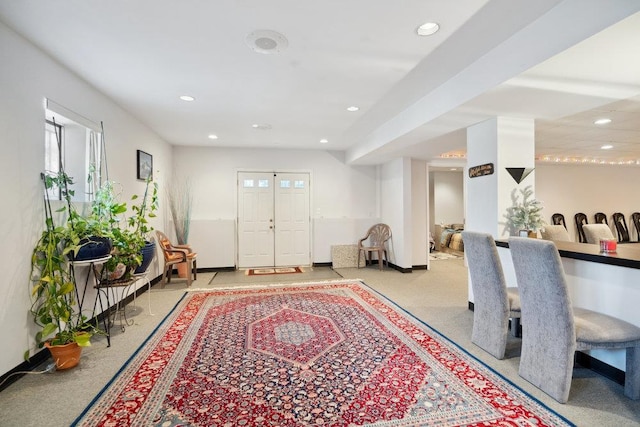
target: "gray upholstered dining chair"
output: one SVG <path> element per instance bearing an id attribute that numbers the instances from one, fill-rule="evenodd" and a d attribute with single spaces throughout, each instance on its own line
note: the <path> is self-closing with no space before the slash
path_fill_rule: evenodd
<path id="1" fill-rule="evenodd" d="M 465 256 L 467 260 L 474 297 L 474 318 L 472 332 L 472 342 L 480 347 L 498 359 L 504 359 L 509 325 L 509 319 L 512 319 L 512 334 L 517 336 L 520 314 L 520 301 L 517 288 L 507 288 L 502 266 L 493 237 L 489 234 L 469 231 L 463 231 L 462 236 L 465 246 Z"/>
<path id="2" fill-rule="evenodd" d="M 570 390 L 575 351 L 626 348 L 626 369 L 624 395 L 635 400 L 640 399 L 640 328 L 617 318 L 593 311 L 572 306 L 569 295 L 563 265 L 557 249 L 552 241 L 512 237 L 509 243 L 521 299 L 523 330 L 519 375 L 561 403 L 567 402 Z"/>
<path id="3" fill-rule="evenodd" d="M 542 239 L 546 240 L 559 241 L 571 241 L 567 230 L 564 225 L 546 225 L 540 230 Z"/>
<path id="4" fill-rule="evenodd" d="M 601 239 L 615 239 L 613 234 L 611 230 L 608 225 L 600 223 L 596 224 L 585 224 L 582 226 L 586 239 L 586 243 L 594 244 L 598 244 Z"/>

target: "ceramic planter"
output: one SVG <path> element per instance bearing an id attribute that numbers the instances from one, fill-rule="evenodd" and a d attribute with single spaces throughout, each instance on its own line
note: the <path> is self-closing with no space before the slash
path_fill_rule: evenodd
<path id="1" fill-rule="evenodd" d="M 45 347 L 48 348 L 56 365 L 56 369 L 59 370 L 69 369 L 78 365 L 81 356 L 82 348 L 75 342 L 62 345 L 52 345 L 48 342 L 45 342 Z"/>

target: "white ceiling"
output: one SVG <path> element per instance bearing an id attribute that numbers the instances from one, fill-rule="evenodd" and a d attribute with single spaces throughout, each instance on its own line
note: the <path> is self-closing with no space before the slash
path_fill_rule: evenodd
<path id="1" fill-rule="evenodd" d="M 110 0 L 1 0 L 0 19 L 108 96 L 172 144 L 227 147 L 259 147 L 346 150 L 348 162 L 377 164 L 394 156 L 412 156 L 438 163 L 441 153 L 465 150 L 465 127 L 496 115 L 536 118 L 536 155 L 550 159 L 574 157 L 612 161 L 640 159 L 640 13 L 640 1 L 612 0 L 605 4 L 598 0 L 429 0 L 404 0 L 400 3 L 383 0 L 268 0 L 182 0 Z M 284 35 L 289 44 L 276 54 L 255 53 L 246 42 L 248 34 L 260 30 L 274 30 Z M 424 39 L 415 35 L 417 25 L 436 20 L 442 28 L 436 35 Z M 614 120 L 609 126 L 596 128 L 592 119 L 606 115 Z M 179 95 L 194 95 L 194 102 L 180 101 Z M 605 142 L 615 146 L 606 152 L 599 148 Z M 359 112 L 347 112 L 349 105 L 360 106 Z M 252 124 L 268 125 L 269 129 L 253 129 Z M 216 133 L 218 140 L 206 138 Z"/>

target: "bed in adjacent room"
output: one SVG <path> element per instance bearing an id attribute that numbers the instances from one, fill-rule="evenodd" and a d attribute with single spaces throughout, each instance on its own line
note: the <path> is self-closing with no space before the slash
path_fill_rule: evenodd
<path id="1" fill-rule="evenodd" d="M 465 229 L 463 224 L 435 224 L 435 234 L 436 250 L 443 252 L 455 253 L 461 255 L 464 250 L 464 245 L 461 232 Z"/>

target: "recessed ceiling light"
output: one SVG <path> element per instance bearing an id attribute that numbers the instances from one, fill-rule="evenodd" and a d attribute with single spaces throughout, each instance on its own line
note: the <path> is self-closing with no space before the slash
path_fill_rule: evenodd
<path id="1" fill-rule="evenodd" d="M 323 140 L 322 138 L 319 142 L 323 144 L 329 143 L 328 142 L 328 140 L 323 138 Z"/>
<path id="2" fill-rule="evenodd" d="M 193 101 L 196 99 L 192 96 L 187 95 L 184 95 L 180 96 L 180 99 L 184 101 Z"/>
<path id="3" fill-rule="evenodd" d="M 354 112 L 359 110 L 359 107 L 355 106 L 349 106 L 347 109 L 347 111 Z"/>
<path id="4" fill-rule="evenodd" d="M 609 144 L 607 144 L 602 146 L 601 145 L 601 149 L 606 150 L 613 148 L 613 145 Z"/>
<path id="5" fill-rule="evenodd" d="M 214 134 L 210 134 L 209 133 L 208 138 L 213 140 L 218 139 L 218 136 Z"/>
<path id="6" fill-rule="evenodd" d="M 415 32 L 420 36 L 429 36 L 435 34 L 439 29 L 440 28 L 438 23 L 432 22 L 426 22 L 418 27 Z"/>
<path id="7" fill-rule="evenodd" d="M 455 171 L 458 169 L 456 168 L 450 168 L 451 171 Z"/>
<path id="8" fill-rule="evenodd" d="M 599 125 L 603 125 L 611 123 L 613 121 L 609 118 L 602 118 L 597 120 L 596 121 L 595 119 L 594 124 Z"/>

